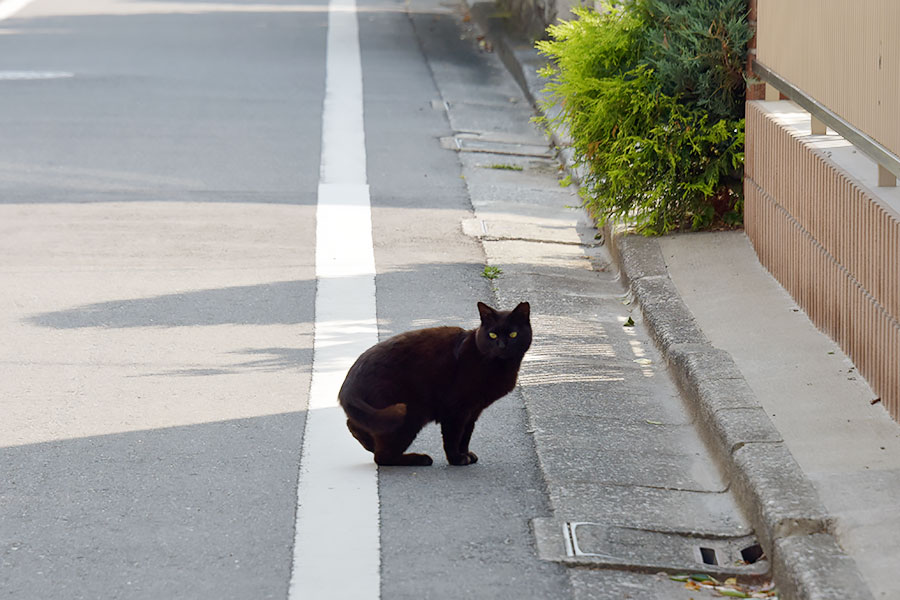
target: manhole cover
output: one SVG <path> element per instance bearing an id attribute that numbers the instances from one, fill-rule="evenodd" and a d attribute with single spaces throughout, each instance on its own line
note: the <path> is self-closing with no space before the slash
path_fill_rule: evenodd
<path id="1" fill-rule="evenodd" d="M 758 542 L 752 535 L 730 536 L 713 536 L 691 533 L 659 531 L 586 522 L 560 522 L 549 519 L 535 519 L 533 523 L 539 551 L 542 558 L 576 566 L 604 567 L 652 572 L 665 571 L 673 573 L 705 573 L 716 576 L 762 577 L 769 572 L 769 564 Z"/>

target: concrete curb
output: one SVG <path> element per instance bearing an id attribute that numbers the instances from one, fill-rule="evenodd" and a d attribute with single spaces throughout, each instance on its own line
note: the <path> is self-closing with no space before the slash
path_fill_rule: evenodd
<path id="1" fill-rule="evenodd" d="M 813 485 L 791 454 L 729 354 L 712 346 L 697 327 L 691 314 L 668 275 L 659 275 L 666 267 L 656 239 L 606 231 L 611 251 L 640 307 L 643 317 L 716 457 L 727 474 L 738 501 L 747 513 L 772 564 L 773 575 L 784 598 L 802 600 L 872 599 L 871 595 L 853 560 L 842 551 L 832 533 L 833 521 Z"/>
<path id="2" fill-rule="evenodd" d="M 868 600 L 873 598 L 854 561 L 841 550 L 832 532 L 833 521 L 810 480 L 795 460 L 729 354 L 712 346 L 698 325 L 670 278 L 657 239 L 613 232 L 608 227 L 603 231 L 611 252 L 637 304 L 650 331 L 710 447 L 732 483 L 736 497 L 747 514 L 772 565 L 773 576 L 785 600 L 834 600 L 850 598 Z M 530 101 L 540 97 L 539 89 L 533 88 L 535 80 L 524 75 L 521 49 L 515 51 L 498 19 L 492 19 L 482 6 L 472 14 Z M 571 168 L 571 155 L 562 150 L 561 157 Z M 555 134 L 552 139 L 559 149 L 565 146 Z"/>
<path id="3" fill-rule="evenodd" d="M 833 521 L 812 483 L 793 457 L 729 354 L 712 346 L 698 326 L 670 278 L 657 240 L 635 235 L 614 233 L 607 226 L 605 234 L 610 250 L 641 310 L 644 320 L 700 426 L 701 432 L 729 478 L 736 498 L 747 514 L 772 564 L 773 576 L 784 598 L 788 600 L 836 600 L 848 598 L 869 600 L 873 598 L 852 559 L 842 551 L 832 533 Z"/>
<path id="4" fill-rule="evenodd" d="M 612 253 L 643 314 L 644 320 L 668 364 L 670 370 L 732 484 L 739 501 L 747 511 L 764 547 L 772 550 L 775 539 L 798 534 L 828 534 L 831 521 L 813 486 L 784 445 L 780 434 L 768 418 L 729 354 L 712 346 L 704 336 L 668 275 L 660 275 L 667 269 L 656 239 L 610 232 L 606 230 Z"/>
<path id="5" fill-rule="evenodd" d="M 612 232 L 607 226 L 605 233 L 611 251 L 653 337 L 706 439 L 727 475 L 737 499 L 749 518 L 772 564 L 773 576 L 784 598 L 788 600 L 835 600 L 849 598 L 868 600 L 873 598 L 852 559 L 842 551 L 832 533 L 833 521 L 812 483 L 795 460 L 729 354 L 712 346 L 698 326 L 668 275 L 665 262 L 656 239 Z"/>

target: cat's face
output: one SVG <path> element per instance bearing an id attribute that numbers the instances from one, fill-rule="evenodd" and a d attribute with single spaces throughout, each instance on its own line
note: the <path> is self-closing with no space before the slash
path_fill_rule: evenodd
<path id="1" fill-rule="evenodd" d="M 481 317 L 481 324 L 476 335 L 476 343 L 479 350 L 482 354 L 491 358 L 507 359 L 512 358 L 521 358 L 529 348 L 532 340 L 532 332 L 530 322 L 530 306 L 528 302 L 523 302 L 511 311 L 497 311 L 483 303 L 479 302 L 478 307 Z"/>

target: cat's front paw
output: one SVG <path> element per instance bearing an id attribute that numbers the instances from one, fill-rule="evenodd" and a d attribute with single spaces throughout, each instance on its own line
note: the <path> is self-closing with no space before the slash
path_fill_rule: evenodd
<path id="1" fill-rule="evenodd" d="M 475 453 L 470 451 L 464 454 L 452 457 L 448 457 L 448 462 L 452 465 L 459 466 L 463 466 L 477 463 L 478 458 Z"/>

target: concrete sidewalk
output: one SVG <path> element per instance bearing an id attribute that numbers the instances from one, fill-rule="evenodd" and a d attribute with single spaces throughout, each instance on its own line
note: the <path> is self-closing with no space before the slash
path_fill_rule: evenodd
<path id="1" fill-rule="evenodd" d="M 838 346 L 818 330 L 760 263 L 743 232 L 678 235 L 652 239 L 606 233 L 611 249 L 639 307 L 633 318 L 648 327 L 703 432 L 767 551 L 783 598 L 900 598 L 900 583 L 892 570 L 900 561 L 900 427 L 876 401 L 874 394 Z M 481 4 L 472 11 L 511 73 L 531 98 L 540 100 L 543 82 L 534 74 L 543 61 L 528 43 L 513 42 Z"/>
<path id="2" fill-rule="evenodd" d="M 864 581 L 876 598 L 900 598 L 900 581 L 893 574 L 900 557 L 900 427 L 875 400 L 875 395 L 837 345 L 812 324 L 801 309 L 759 263 L 747 237 L 741 232 L 669 236 L 659 241 L 670 279 L 712 345 L 729 353 L 804 474 L 811 480 L 826 510 L 830 530 L 840 547 L 855 561 Z"/>
<path id="3" fill-rule="evenodd" d="M 896 598 L 900 589 L 891 569 L 900 555 L 900 514 L 895 499 L 900 491 L 900 426 L 892 421 L 841 349 L 816 328 L 760 263 L 743 232 L 673 235 L 658 240 L 626 236 L 614 237 L 613 248 L 641 306 L 642 314 L 701 423 L 705 423 L 707 440 L 717 451 L 745 510 L 770 551 L 776 580 L 787 598 Z"/>

